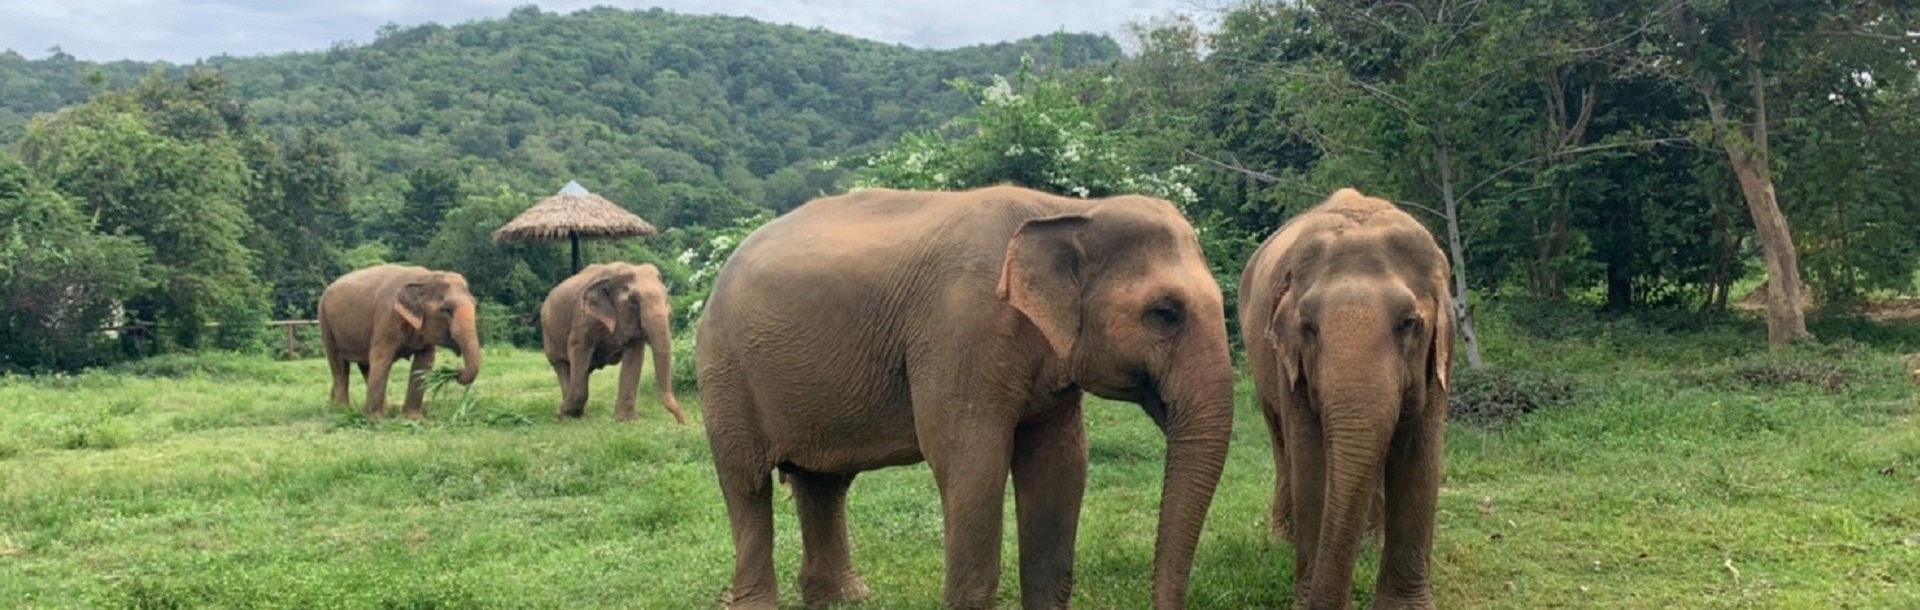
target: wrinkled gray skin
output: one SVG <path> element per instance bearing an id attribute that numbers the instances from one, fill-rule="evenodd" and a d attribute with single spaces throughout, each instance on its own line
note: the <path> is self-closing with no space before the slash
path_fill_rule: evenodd
<path id="1" fill-rule="evenodd" d="M 1295 606 L 1316 610 L 1347 609 L 1356 553 L 1371 514 L 1377 514 L 1385 535 L 1372 609 L 1434 609 L 1429 564 L 1444 445 L 1453 326 L 1448 263 L 1431 232 L 1389 202 L 1343 188 L 1320 205 L 1291 219 L 1252 255 L 1241 279 L 1238 312 L 1258 396 L 1270 432 L 1276 465 L 1275 530 L 1293 545 Z"/>
<path id="2" fill-rule="evenodd" d="M 618 362 L 621 366 L 614 417 L 622 422 L 636 419 L 634 404 L 644 348 L 652 348 L 658 398 L 679 424 L 685 424 L 685 416 L 673 394 L 671 333 L 669 322 L 671 312 L 668 296 L 657 267 L 651 264 L 610 263 L 589 265 L 551 290 L 540 311 L 545 353 L 562 387 L 562 401 L 557 411 L 560 418 L 581 418 L 589 392 L 589 375 L 595 370 Z"/>
<path id="3" fill-rule="evenodd" d="M 464 360 L 458 383 L 469 386 L 481 371 L 482 351 L 476 327 L 475 303 L 464 277 L 458 273 L 391 264 L 368 267 L 345 274 L 325 288 L 317 308 L 324 350 L 333 378 L 332 403 L 348 406 L 348 363 L 356 363 L 368 385 L 364 412 L 376 420 L 386 415 L 386 389 L 391 367 L 398 358 L 412 358 L 403 411 L 409 419 L 421 419 L 424 388 L 419 374 L 433 368 L 436 347 L 452 347 Z"/>
<path id="4" fill-rule="evenodd" d="M 1154 609 L 1184 608 L 1194 550 L 1225 459 L 1232 419 L 1233 383 L 1221 293 L 1209 271 L 1192 227 L 1168 201 L 1137 196 L 1086 201 L 1006 186 L 948 193 L 876 189 L 814 200 L 754 231 L 724 265 L 699 324 L 697 350 L 704 419 L 736 549 L 730 609 L 775 608 L 771 471 L 778 469 L 792 484 L 804 544 L 798 584 L 808 607 L 865 598 L 869 591 L 850 564 L 845 497 L 858 472 L 927 461 L 944 511 L 945 603 L 948 608 L 992 608 L 1000 575 L 1004 493 L 1011 474 L 1017 519 L 1022 608 L 1065 608 L 1071 593 L 1074 544 L 1088 461 L 1081 393 L 1139 403 L 1167 436 L 1166 461 L 1152 579 Z"/>

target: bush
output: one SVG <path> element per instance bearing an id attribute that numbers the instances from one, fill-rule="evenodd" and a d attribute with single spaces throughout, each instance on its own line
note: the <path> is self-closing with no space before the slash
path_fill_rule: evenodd
<path id="1" fill-rule="evenodd" d="M 119 303 L 153 286 L 146 278 L 152 251 L 137 238 L 97 234 L 94 221 L 71 201 L 37 184 L 27 170 L 16 162 L 0 158 L 0 220 L 0 261 L 0 371 L 71 371 L 108 362 L 118 355 L 100 329 L 110 323 Z"/>
<path id="2" fill-rule="evenodd" d="M 502 304 L 479 297 L 476 313 L 478 327 L 483 347 L 508 346 L 537 349 L 543 348 L 541 329 L 536 315 L 523 322 L 520 315 Z"/>
<path id="3" fill-rule="evenodd" d="M 1830 395 L 1839 394 L 1864 382 L 1878 378 L 1898 378 L 1902 373 L 1897 369 L 1886 365 L 1863 344 L 1845 339 L 1839 341 L 1798 345 L 1783 351 L 1766 351 L 1730 359 L 1718 365 L 1704 369 L 1679 371 L 1675 373 L 1677 380 L 1682 383 L 1739 392 L 1775 392 L 1798 386 L 1813 388 Z"/>
<path id="4" fill-rule="evenodd" d="M 1564 405 L 1580 397 L 1580 387 L 1575 378 L 1570 375 L 1510 368 L 1491 368 L 1481 371 L 1462 369 L 1456 371 L 1452 383 L 1449 405 L 1450 419 L 1474 425 L 1494 427 L 1504 426 L 1527 414 Z"/>
<path id="5" fill-rule="evenodd" d="M 672 341 L 673 363 L 672 377 L 676 392 L 684 392 L 698 389 L 697 366 L 695 355 L 695 334 L 692 329 L 687 329 L 676 335 Z"/>

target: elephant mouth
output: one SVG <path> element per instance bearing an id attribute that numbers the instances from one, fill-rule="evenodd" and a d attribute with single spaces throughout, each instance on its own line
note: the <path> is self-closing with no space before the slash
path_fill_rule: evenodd
<path id="1" fill-rule="evenodd" d="M 1136 402 L 1163 433 L 1167 432 L 1168 418 L 1168 411 L 1166 403 L 1155 380 L 1151 376 L 1143 375 L 1139 378 L 1136 388 Z"/>

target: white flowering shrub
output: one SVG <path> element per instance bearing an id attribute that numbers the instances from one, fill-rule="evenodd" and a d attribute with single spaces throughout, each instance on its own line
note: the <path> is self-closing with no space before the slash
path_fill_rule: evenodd
<path id="1" fill-rule="evenodd" d="M 701 247 L 685 249 L 675 258 L 676 262 L 690 270 L 687 288 L 682 297 L 687 302 L 682 306 L 676 307 L 676 313 L 684 318 L 678 326 L 690 329 L 692 321 L 697 320 L 720 270 L 735 249 L 751 232 L 772 219 L 769 213 L 763 211 L 753 215 L 735 219 L 732 224 L 711 229 Z"/>
<path id="2" fill-rule="evenodd" d="M 985 87 L 958 79 L 950 84 L 979 100 L 979 106 L 941 129 L 905 134 L 898 145 L 855 164 L 854 188 L 883 187 L 952 190 L 1011 183 L 1059 194 L 1085 198 L 1119 194 L 1144 194 L 1165 198 L 1184 209 L 1198 200 L 1189 182 L 1195 172 L 1191 166 L 1175 165 L 1161 171 L 1147 171 L 1132 134 L 1099 126 L 1102 105 L 1117 82 L 1109 77 L 1085 85 L 1091 90 L 1081 91 L 1058 80 L 1033 76 L 1031 57 L 1025 57 L 1013 81 L 998 75 Z"/>

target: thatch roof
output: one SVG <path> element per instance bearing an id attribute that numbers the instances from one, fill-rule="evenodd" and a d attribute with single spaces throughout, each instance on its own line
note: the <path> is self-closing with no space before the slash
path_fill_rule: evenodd
<path id="1" fill-rule="evenodd" d="M 493 242 L 554 242 L 567 240 L 571 232 L 582 238 L 644 237 L 658 234 L 657 229 L 651 224 L 600 196 L 589 192 L 573 180 L 557 193 L 539 202 L 492 233 Z"/>

